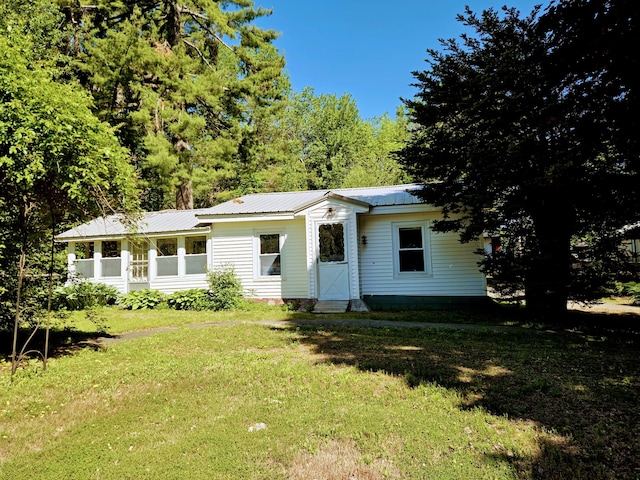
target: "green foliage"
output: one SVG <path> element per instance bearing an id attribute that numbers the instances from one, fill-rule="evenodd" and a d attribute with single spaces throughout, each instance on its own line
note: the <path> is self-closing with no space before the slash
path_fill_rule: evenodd
<path id="1" fill-rule="evenodd" d="M 226 266 L 215 270 L 207 272 L 207 280 L 209 284 L 210 292 L 216 310 L 228 310 L 236 308 L 242 305 L 243 297 L 243 290 L 242 285 L 232 266 Z"/>
<path id="2" fill-rule="evenodd" d="M 52 301 L 52 308 L 58 310 L 62 309 L 71 310 L 84 310 L 94 307 L 111 305 L 115 304 L 119 294 L 117 288 L 113 286 L 101 283 L 88 281 L 82 281 L 59 287 L 54 290 Z"/>
<path id="3" fill-rule="evenodd" d="M 623 296 L 628 296 L 633 298 L 633 305 L 640 305 L 640 282 L 625 282 L 623 283 L 616 283 L 616 294 Z"/>
<path id="4" fill-rule="evenodd" d="M 150 309 L 154 309 L 158 307 L 166 300 L 166 296 L 158 290 L 148 289 L 143 289 L 141 290 L 133 291 L 119 296 L 116 302 L 121 308 L 131 310 Z"/>
<path id="5" fill-rule="evenodd" d="M 167 296 L 167 305 L 171 308 L 177 310 L 191 310 L 195 311 L 208 310 L 216 310 L 218 306 L 211 292 L 205 289 L 190 289 L 176 292 Z"/>
<path id="6" fill-rule="evenodd" d="M 446 219 L 434 223 L 435 230 L 460 232 L 462 242 L 476 241 L 484 232 L 499 232 L 512 249 L 504 267 L 516 268 L 526 295 L 527 307 L 546 315 L 563 314 L 568 296 L 596 299 L 616 271 L 616 261 L 605 247 L 623 226 L 639 222 L 638 198 L 640 143 L 633 139 L 639 127 L 636 112 L 640 106 L 636 76 L 631 72 L 638 59 L 629 47 L 640 34 L 640 9 L 631 1 L 609 2 L 562 1 L 541 15 L 538 8 L 522 19 L 517 9 L 487 10 L 478 15 L 467 9 L 458 19 L 473 31 L 442 43 L 443 51 L 429 50 L 429 70 L 414 73 L 419 91 L 413 100 L 405 101 L 413 124 L 411 140 L 402 151 L 402 161 L 419 181 L 425 183 L 422 199 L 442 208 Z M 572 269 L 571 241 L 586 238 L 593 239 L 593 254 L 586 268 Z"/>
<path id="7" fill-rule="evenodd" d="M 251 164 L 259 153 L 254 138 L 261 130 L 259 120 L 281 96 L 288 82 L 282 75 L 284 60 L 271 43 L 278 35 L 273 31 L 260 29 L 253 22 L 271 12 L 243 0 L 220 2 L 212 0 L 151 0 L 141 5 L 138 1 L 101 2 L 98 8 L 85 8 L 62 1 L 73 33 L 69 40 L 77 76 L 93 96 L 99 116 L 118 128 L 118 137 L 137 157 L 137 165 L 149 192 L 144 200 L 147 208 L 156 209 L 169 206 L 193 207 L 194 193 L 210 195 L 235 187 L 246 165 Z M 74 48 L 80 42 L 82 49 Z"/>

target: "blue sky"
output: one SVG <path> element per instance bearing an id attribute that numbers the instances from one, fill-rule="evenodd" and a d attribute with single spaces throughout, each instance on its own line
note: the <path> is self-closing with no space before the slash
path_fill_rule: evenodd
<path id="1" fill-rule="evenodd" d="M 256 6 L 272 9 L 274 14 L 257 22 L 260 27 L 275 30 L 282 34 L 275 44 L 284 55 L 287 63 L 286 67 L 295 91 L 300 91 L 307 86 L 313 87 L 316 94 L 350 94 L 357 103 L 361 116 L 366 119 L 388 113 L 393 118 L 397 106 L 401 105 L 400 97 L 411 98 L 417 90 L 409 85 L 415 80 L 410 72 L 425 69 L 426 50 L 430 48 L 441 49 L 438 39 L 457 37 L 466 30 L 464 25 L 456 20 L 456 14 L 463 13 L 466 4 L 476 13 L 491 7 L 497 10 L 503 5 L 516 8 L 525 16 L 538 4 L 547 5 L 549 1 L 517 0 L 506 1 L 478 0 L 399 0 L 395 2 L 376 0 L 254 0 Z"/>

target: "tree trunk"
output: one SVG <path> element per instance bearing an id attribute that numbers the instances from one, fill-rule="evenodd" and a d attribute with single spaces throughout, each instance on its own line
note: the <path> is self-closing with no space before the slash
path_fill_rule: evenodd
<path id="1" fill-rule="evenodd" d="M 566 315 L 570 278 L 571 258 L 570 245 L 573 214 L 571 208 L 562 204 L 563 197 L 551 195 L 536 211 L 532 216 L 536 237 L 525 280 L 525 298 L 527 310 L 537 317 L 555 321 L 562 320 Z"/>
<path id="2" fill-rule="evenodd" d="M 181 210 L 186 210 L 194 208 L 194 203 L 192 185 L 190 180 L 184 180 L 178 188 L 176 194 L 176 209 Z"/>

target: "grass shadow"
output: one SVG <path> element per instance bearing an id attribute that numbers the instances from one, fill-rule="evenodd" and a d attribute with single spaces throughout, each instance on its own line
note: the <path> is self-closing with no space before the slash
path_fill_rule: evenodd
<path id="1" fill-rule="evenodd" d="M 481 408 L 494 415 L 533 421 L 542 430 L 553 433 L 551 441 L 541 436 L 539 455 L 526 466 L 528 478 L 638 478 L 640 474 L 640 446 L 638 406 L 640 402 L 640 336 L 627 333 L 637 331 L 635 319 L 580 312 L 571 318 L 571 322 L 553 326 L 545 331 L 520 329 L 493 331 L 488 328 L 469 330 L 414 328 L 376 328 L 315 326 L 302 322 L 298 324 L 301 341 L 308 344 L 321 362 L 351 365 L 365 371 L 377 371 L 403 377 L 411 388 L 427 382 L 455 390 L 462 396 L 461 409 Z M 505 457 L 503 461 L 515 461 Z"/>

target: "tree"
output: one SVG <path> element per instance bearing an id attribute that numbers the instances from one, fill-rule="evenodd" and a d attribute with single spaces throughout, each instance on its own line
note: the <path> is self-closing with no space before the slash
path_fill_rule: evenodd
<path id="1" fill-rule="evenodd" d="M 484 232 L 501 232 L 509 247 L 497 265 L 515 281 L 522 281 L 528 309 L 546 315 L 563 314 L 569 296 L 583 294 L 576 281 L 586 270 L 572 268 L 571 242 L 588 237 L 594 245 L 613 245 L 617 228 L 638 220 L 638 140 L 625 125 L 629 114 L 638 111 L 638 81 L 625 61 L 637 66 L 637 54 L 617 39 L 638 39 L 638 7 L 630 1 L 568 0 L 553 5 L 543 15 L 538 8 L 522 19 L 518 10 L 505 8 L 502 15 L 491 8 L 478 16 L 468 9 L 457 18 L 476 33 L 441 42 L 445 52 L 429 50 L 429 70 L 414 73 L 419 90 L 414 99 L 405 101 L 414 125 L 411 139 L 402 152 L 402 161 L 425 186 L 423 199 L 442 207 L 446 218 L 434 225 L 437 230 L 460 232 L 462 241 L 472 241 Z M 592 248 L 599 269 L 612 264 L 615 248 Z M 594 32 L 607 32 L 601 38 Z"/>
<path id="2" fill-rule="evenodd" d="M 90 98 L 78 84 L 60 82 L 60 75 L 65 59 L 57 54 L 54 47 L 60 38 L 56 33 L 60 20 L 58 12 L 46 1 L 36 2 L 24 0 L 0 8 L 0 137 L 0 199 L 3 249 L 0 253 L 0 267 L 3 278 L 3 289 L 0 293 L 2 306 L 0 322 L 6 326 L 8 313 L 14 314 L 13 372 L 16 367 L 16 348 L 18 327 L 24 319 L 35 318 L 42 305 L 25 305 L 24 289 L 28 282 L 45 269 L 40 263 L 47 240 L 50 246 L 49 279 L 53 272 L 53 237 L 56 226 L 84 215 L 95 215 L 101 212 L 123 211 L 137 203 L 136 179 L 129 162 L 127 151 L 120 146 L 111 128 L 92 115 Z M 26 311 L 25 306 L 35 307 L 33 312 Z M 12 297 L 14 308 L 7 307 Z"/>
<path id="3" fill-rule="evenodd" d="M 278 140 L 282 148 L 281 162 L 275 165 L 270 174 L 271 184 L 276 190 L 320 189 L 394 184 L 402 182 L 406 177 L 391 153 L 399 149 L 406 134 L 404 126 L 405 119 L 402 110 L 398 111 L 396 120 L 391 120 L 387 115 L 367 122 L 361 118 L 355 101 L 350 95 L 316 94 L 312 87 L 306 87 L 302 92 L 291 94 L 289 102 L 284 111 L 274 119 L 278 135 L 273 138 Z"/>
<path id="4" fill-rule="evenodd" d="M 77 76 L 93 95 L 99 116 L 116 128 L 120 142 L 134 153 L 137 167 L 147 184 L 146 207 L 156 209 L 165 207 L 194 208 L 194 191 L 210 200 L 217 192 L 233 188 L 238 181 L 236 172 L 253 159 L 247 157 L 255 154 L 251 138 L 259 127 L 260 112 L 279 99 L 286 79 L 282 77 L 283 59 L 271 43 L 277 36 L 275 32 L 258 29 L 252 21 L 271 12 L 260 8 L 254 9 L 250 0 L 221 2 L 213 0 L 161 0 L 127 1 L 101 0 L 90 6 L 75 2 L 65 7 L 68 23 L 74 28 L 69 40 L 69 51 L 77 61 Z"/>

